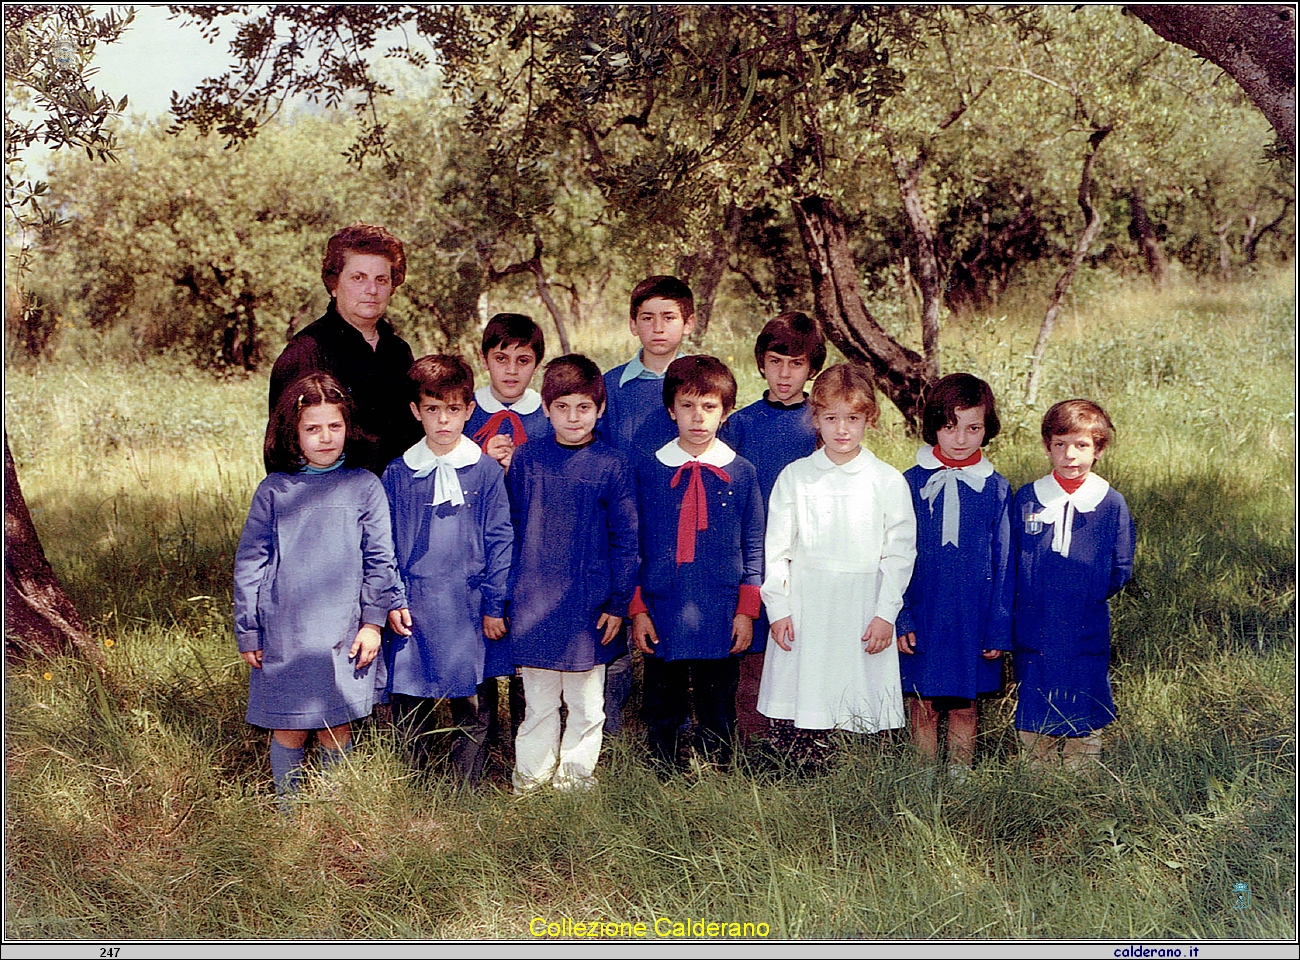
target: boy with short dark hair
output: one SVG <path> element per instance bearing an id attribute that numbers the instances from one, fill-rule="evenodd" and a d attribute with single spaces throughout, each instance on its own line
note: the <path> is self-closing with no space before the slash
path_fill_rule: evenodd
<path id="1" fill-rule="evenodd" d="M 652 758 L 662 766 L 677 767 L 679 731 L 689 722 L 692 706 L 698 722 L 695 745 L 705 757 L 725 765 L 730 760 L 739 654 L 749 647 L 760 604 L 758 592 L 762 577 L 764 510 L 755 468 L 716 437 L 719 426 L 735 405 L 735 378 L 722 362 L 708 355 L 678 358 L 667 368 L 662 399 L 679 435 L 637 463 L 637 480 L 642 564 L 637 595 L 631 607 L 633 640 L 645 657 L 643 716 L 648 726 Z"/>
<path id="2" fill-rule="evenodd" d="M 460 356 L 430 355 L 416 361 L 409 372 L 416 398 L 409 406 L 426 436 L 387 466 L 382 481 L 391 506 L 394 544 L 408 605 L 390 613 L 384 644 L 386 687 L 412 763 L 419 771 L 427 766 L 438 700 L 451 700 L 452 721 L 461 730 L 451 754 L 454 775 L 461 784 L 476 785 L 482 774 L 489 719 L 487 705 L 485 668 L 495 643 L 497 659 L 509 659 L 505 635 L 505 596 L 513 535 L 502 468 L 462 433 L 474 408 L 472 370 Z"/>
<path id="3" fill-rule="evenodd" d="M 542 436 L 549 430 L 540 395 L 529 385 L 545 354 L 544 332 L 530 317 L 520 314 L 500 313 L 493 316 L 485 327 L 482 342 L 482 357 L 490 382 L 475 392 L 476 408 L 465 431 L 491 457 L 508 471 L 513 452 L 531 437 Z"/>
<path id="4" fill-rule="evenodd" d="M 688 285 L 674 276 L 654 275 L 638 283 L 631 293 L 629 328 L 642 346 L 633 359 L 605 373 L 606 409 L 597 426 L 598 437 L 627 455 L 634 463 L 642 455 L 650 455 L 677 436 L 677 431 L 663 404 L 663 380 L 669 364 L 681 354 L 682 339 L 694 329 L 694 297 Z M 622 709 L 630 693 L 632 680 L 630 636 L 626 645 L 629 656 L 611 662 L 606 675 L 605 735 L 614 737 L 622 730 Z"/>
<path id="5" fill-rule="evenodd" d="M 762 398 L 729 416 L 718 435 L 739 454 L 755 466 L 765 509 L 779 473 L 789 464 L 816 451 L 817 434 L 806 405 L 805 384 L 822 370 L 826 357 L 826 342 L 816 322 L 801 312 L 786 312 L 767 322 L 756 339 L 754 353 L 758 368 L 768 387 Z M 770 624 L 765 609 L 755 622 L 753 643 L 741 660 L 736 702 L 737 721 L 742 738 L 762 738 L 769 730 L 768 720 L 756 709 Z"/>
<path id="6" fill-rule="evenodd" d="M 546 368 L 542 391 L 543 407 L 553 427 L 553 435 L 537 439 L 517 451 L 507 482 L 516 537 L 509 592 L 513 660 L 521 666 L 527 707 L 515 744 L 514 791 L 521 793 L 548 782 L 560 790 L 591 787 L 602 741 L 605 666 L 618 655 L 623 619 L 635 585 L 638 566 L 637 518 L 634 479 L 629 459 L 593 435 L 596 422 L 605 405 L 605 385 L 598 367 L 585 356 L 569 355 L 553 361 Z M 561 739 L 561 702 L 569 710 Z"/>
<path id="7" fill-rule="evenodd" d="M 1113 426 L 1106 412 L 1092 400 L 1076 399 L 1055 404 L 1045 415 L 1041 430 L 1044 447 L 1053 467 L 1052 473 L 1018 490 L 1012 509 L 1013 551 L 1018 560 L 1012 629 L 1014 666 L 1020 690 L 1015 723 L 1032 766 L 1059 764 L 1058 747 L 1067 769 L 1082 770 L 1100 761 L 1100 730 L 1116 718 L 1108 674 L 1110 651 L 1109 599 L 1131 579 L 1135 539 L 1134 525 L 1124 498 L 1091 470 L 1113 437 Z"/>

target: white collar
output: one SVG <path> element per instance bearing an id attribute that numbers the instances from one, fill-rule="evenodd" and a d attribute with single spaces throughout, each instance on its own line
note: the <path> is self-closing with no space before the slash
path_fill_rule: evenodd
<path id="1" fill-rule="evenodd" d="M 918 451 L 916 459 L 918 465 L 927 470 L 944 469 L 954 469 L 963 471 L 975 477 L 986 478 L 992 475 L 995 471 L 988 458 L 982 455 L 976 463 L 962 467 L 949 467 L 937 458 L 933 451 L 933 446 L 923 446 Z"/>
<path id="2" fill-rule="evenodd" d="M 840 469 L 850 473 L 857 473 L 867 468 L 871 460 L 875 459 L 873 454 L 864 447 L 860 447 L 860 452 L 845 464 L 837 464 L 828 457 L 824 446 L 818 448 L 810 457 L 815 466 L 822 470 Z"/>
<path id="3" fill-rule="evenodd" d="M 404 452 L 402 459 L 409 468 L 417 472 L 442 460 L 457 469 L 476 464 L 483 454 L 477 444 L 463 434 L 459 438 L 456 446 L 447 454 L 440 457 L 432 451 L 423 437 Z"/>
<path id="4" fill-rule="evenodd" d="M 1076 512 L 1088 513 L 1094 511 L 1104 498 L 1109 489 L 1109 483 L 1102 478 L 1089 472 L 1080 486 L 1073 494 L 1068 494 L 1051 474 L 1034 482 L 1034 493 L 1043 508 L 1033 517 L 1044 524 L 1053 526 L 1051 549 L 1064 557 L 1068 558 L 1072 542 L 1072 530 Z"/>
<path id="5" fill-rule="evenodd" d="M 522 416 L 531 414 L 537 411 L 542 406 L 542 399 L 539 393 L 531 388 L 527 388 L 521 398 L 514 403 L 508 405 L 503 403 L 492 394 L 490 386 L 483 386 L 475 390 L 474 397 L 477 406 L 490 414 L 505 410 L 510 410 Z"/>
<path id="6" fill-rule="evenodd" d="M 716 439 L 711 447 L 698 457 L 693 457 L 680 447 L 678 440 L 674 439 L 662 446 L 655 454 L 656 459 L 668 467 L 679 467 L 694 460 L 722 469 L 736 459 L 736 453 L 720 439 Z"/>
<path id="7" fill-rule="evenodd" d="M 1094 511 L 1101 503 L 1110 487 L 1109 483 L 1103 478 L 1093 473 L 1088 473 L 1080 487 L 1072 494 L 1067 494 L 1052 474 L 1034 481 L 1033 485 L 1035 497 L 1044 508 L 1069 500 L 1075 511 L 1086 513 Z"/>

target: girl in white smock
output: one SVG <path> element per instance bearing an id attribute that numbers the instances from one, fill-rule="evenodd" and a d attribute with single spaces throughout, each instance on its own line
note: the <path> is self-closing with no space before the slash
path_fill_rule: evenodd
<path id="1" fill-rule="evenodd" d="M 809 403 L 820 446 L 813 455 L 793 462 L 780 474 L 771 496 L 765 545 L 766 577 L 761 593 L 771 620 L 773 645 L 767 653 L 758 703 L 758 711 L 772 719 L 793 721 L 794 727 L 809 730 L 840 729 L 864 734 L 903 726 L 904 713 L 894 626 L 916 557 L 916 524 L 909 489 L 900 472 L 861 447 L 864 431 L 879 419 L 873 386 L 864 370 L 842 363 L 822 373 L 814 383 Z"/>

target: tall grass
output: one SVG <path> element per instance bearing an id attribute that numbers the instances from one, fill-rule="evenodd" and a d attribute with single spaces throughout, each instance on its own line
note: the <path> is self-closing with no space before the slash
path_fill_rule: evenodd
<path id="1" fill-rule="evenodd" d="M 818 776 L 763 765 L 657 781 L 635 736 L 608 745 L 594 795 L 509 797 L 499 757 L 488 788 L 468 795 L 410 776 L 383 723 L 366 724 L 344 772 L 309 787 L 291 822 L 276 816 L 263 735 L 243 723 L 247 673 L 230 637 L 230 566 L 243 515 L 258 477 L 266 379 L 219 382 L 166 362 L 114 366 L 73 359 L 7 371 L 5 419 L 23 485 L 48 553 L 108 653 L 106 679 L 69 658 L 10 671 L 5 687 L 7 937 L 528 937 L 532 919 L 645 923 L 653 941 L 655 918 L 768 924 L 770 936 L 1186 938 L 1295 938 L 1295 389 L 1294 276 L 1282 273 L 1223 290 L 1119 288 L 1077 305 L 1050 348 L 1044 402 L 1082 393 L 1108 406 L 1120 433 L 1098 469 L 1126 495 L 1140 530 L 1135 582 L 1115 603 L 1113 682 L 1121 719 L 1106 732 L 1104 773 L 1098 781 L 1029 773 L 1017 763 L 1010 696 L 985 705 L 977 771 L 961 785 L 933 775 L 897 736 L 848 740 Z M 943 369 L 970 369 L 993 382 L 1007 426 L 990 455 L 1017 486 L 1047 470 L 1036 432 L 1041 411 L 1018 402 L 1037 317 L 954 319 L 945 330 Z M 734 362 L 745 403 L 763 386 L 752 370 L 752 329 L 716 321 L 704 348 Z M 916 449 L 893 416 L 869 444 L 902 468 Z M 608 365 L 631 355 L 625 325 L 583 348 Z M 1233 909 L 1240 883 L 1250 885 L 1250 907 Z"/>

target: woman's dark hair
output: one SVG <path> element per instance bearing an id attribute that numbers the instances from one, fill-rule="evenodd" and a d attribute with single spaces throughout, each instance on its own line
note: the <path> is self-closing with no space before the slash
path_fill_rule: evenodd
<path id="1" fill-rule="evenodd" d="M 994 439 L 1000 433 L 1000 421 L 992 388 L 983 380 L 968 373 L 955 373 L 944 377 L 931 386 L 926 395 L 922 417 L 922 439 L 933 446 L 938 443 L 938 431 L 957 422 L 956 410 L 982 407 L 984 411 L 985 434 L 981 446 Z"/>
<path id="2" fill-rule="evenodd" d="M 404 282 L 406 271 L 406 258 L 402 241 L 383 227 L 358 221 L 334 233 L 328 242 L 321 268 L 321 277 L 328 293 L 333 297 L 348 254 L 352 252 L 382 256 L 391 264 L 392 289 L 396 289 Z"/>
<path id="3" fill-rule="evenodd" d="M 355 405 L 350 395 L 332 375 L 321 373 L 312 373 L 301 377 L 284 390 L 272 411 L 267 426 L 264 442 L 264 462 L 267 472 L 297 472 L 302 467 L 303 455 L 298 436 L 298 429 L 302 410 L 322 404 L 333 404 L 339 407 L 347 427 L 344 454 L 351 455 L 355 464 L 364 463 L 369 439 L 356 428 L 354 420 Z"/>

